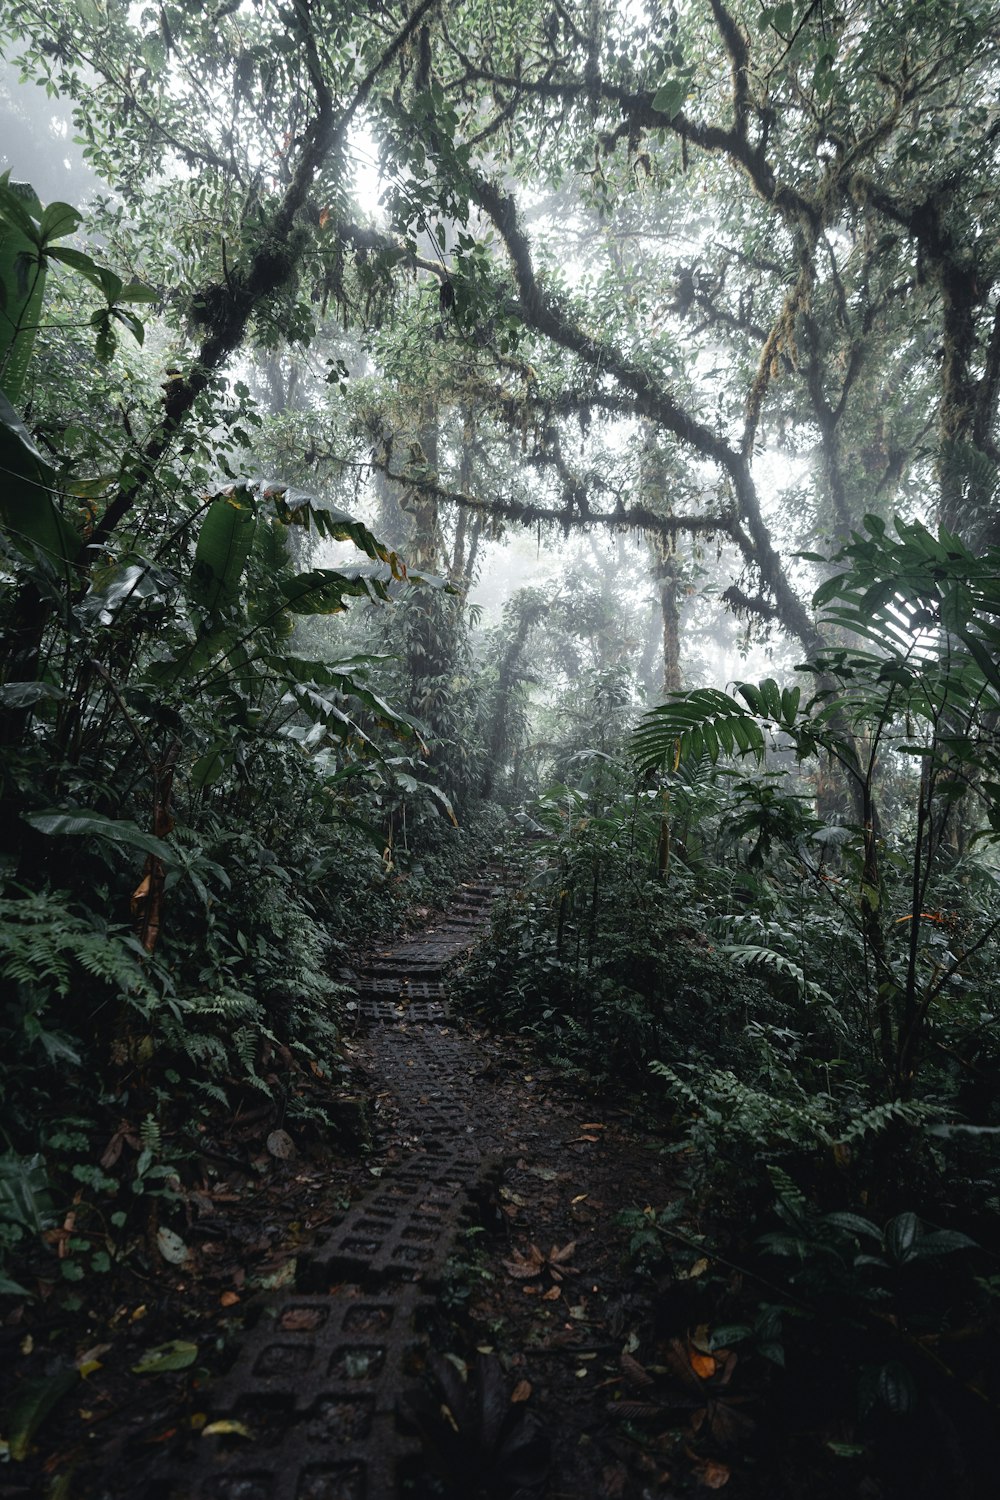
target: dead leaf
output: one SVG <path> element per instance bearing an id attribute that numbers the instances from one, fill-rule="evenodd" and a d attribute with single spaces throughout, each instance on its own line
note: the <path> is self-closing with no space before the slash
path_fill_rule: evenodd
<path id="1" fill-rule="evenodd" d="M 190 1252 L 181 1237 L 166 1226 L 162 1226 L 157 1232 L 156 1241 L 159 1252 L 163 1259 L 171 1264 L 181 1266 L 188 1260 Z"/>
<path id="2" fill-rule="evenodd" d="M 692 1348 L 689 1352 L 689 1361 L 692 1368 L 701 1380 L 707 1380 L 712 1378 L 716 1371 L 716 1361 L 712 1355 L 703 1354 Z"/>
<path id="3" fill-rule="evenodd" d="M 561 1295 L 561 1289 L 558 1285 L 554 1285 L 549 1290 L 544 1293 L 542 1300 L 549 1301 L 556 1301 Z"/>
<path id="4" fill-rule="evenodd" d="M 617 1464 L 613 1466 L 606 1466 L 602 1471 L 601 1479 L 603 1496 L 608 1500 L 617 1500 L 624 1495 L 628 1476 L 624 1466 Z"/>
<path id="5" fill-rule="evenodd" d="M 269 1154 L 277 1159 L 284 1160 L 291 1159 L 296 1153 L 296 1147 L 288 1133 L 281 1129 L 276 1129 L 269 1134 L 266 1141 L 266 1146 Z"/>
<path id="6" fill-rule="evenodd" d="M 123 1121 L 117 1128 L 111 1137 L 100 1159 L 100 1166 L 106 1171 L 116 1164 L 121 1154 L 123 1147 L 126 1142 L 137 1150 L 139 1146 L 139 1141 L 130 1124 Z"/>
<path id="7" fill-rule="evenodd" d="M 706 1322 L 697 1326 L 693 1333 L 689 1334 L 689 1340 L 693 1347 L 703 1353 L 712 1353 L 710 1329 Z"/>
<path id="8" fill-rule="evenodd" d="M 641 1388 L 653 1384 L 653 1378 L 628 1352 L 623 1352 L 620 1357 L 620 1365 L 623 1374 L 630 1383 Z"/>
<path id="9" fill-rule="evenodd" d="M 659 1404 L 629 1400 L 609 1403 L 607 1407 L 608 1412 L 625 1420 L 631 1420 L 654 1416 L 661 1416 L 664 1409 Z"/>
<path id="10" fill-rule="evenodd" d="M 726 1465 L 709 1459 L 703 1461 L 695 1467 L 695 1474 L 697 1481 L 701 1486 L 715 1490 L 720 1489 L 726 1485 L 731 1477 L 731 1469 Z"/>
<path id="11" fill-rule="evenodd" d="M 317 1307 L 292 1307 L 287 1309 L 281 1314 L 279 1325 L 283 1331 L 312 1331 L 320 1327 L 325 1315 L 324 1311 Z"/>
<path id="12" fill-rule="evenodd" d="M 502 1261 L 510 1276 L 516 1279 L 530 1279 L 541 1275 L 546 1262 L 545 1257 L 538 1247 L 532 1244 L 529 1248 L 528 1256 L 517 1250 L 513 1251 L 513 1259 Z"/>
<path id="13" fill-rule="evenodd" d="M 511 1394 L 510 1400 L 512 1404 L 518 1404 L 527 1401 L 530 1397 L 533 1389 L 531 1383 L 525 1379 L 521 1379 L 515 1386 Z"/>
<path id="14" fill-rule="evenodd" d="M 220 1297 L 220 1302 L 221 1306 L 226 1307 L 234 1306 L 240 1302 L 240 1297 L 236 1292 L 230 1291 L 224 1291 Z"/>
<path id="15" fill-rule="evenodd" d="M 664 1350 L 664 1362 L 672 1376 L 690 1391 L 697 1392 L 699 1400 L 703 1399 L 701 1382 L 690 1363 L 686 1346 L 678 1339 L 671 1339 Z"/>
<path id="16" fill-rule="evenodd" d="M 754 1420 L 743 1412 L 737 1409 L 727 1401 L 710 1401 L 708 1407 L 707 1426 L 713 1440 L 721 1445 L 731 1449 L 737 1449 L 743 1447 L 756 1428 Z"/>

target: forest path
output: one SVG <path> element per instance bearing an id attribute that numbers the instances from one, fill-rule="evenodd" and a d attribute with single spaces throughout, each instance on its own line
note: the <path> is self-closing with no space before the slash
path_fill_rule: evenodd
<path id="1" fill-rule="evenodd" d="M 300 1260 L 295 1290 L 270 1298 L 208 1402 L 209 1436 L 188 1464 L 181 1460 L 161 1493 L 199 1500 L 393 1500 L 403 1495 L 596 1497 L 640 1493 L 624 1485 L 637 1455 L 608 1408 L 621 1377 L 621 1350 L 637 1346 L 650 1309 L 642 1296 L 622 1293 L 623 1230 L 614 1222 L 620 1208 L 665 1196 L 663 1163 L 653 1143 L 631 1132 L 626 1117 L 577 1102 L 516 1043 L 477 1035 L 450 1020 L 447 981 L 485 929 L 497 884 L 490 878 L 461 888 L 444 918 L 369 959 L 356 978 L 360 1024 L 356 1051 L 376 1083 L 379 1136 L 370 1164 L 375 1183 Z"/>

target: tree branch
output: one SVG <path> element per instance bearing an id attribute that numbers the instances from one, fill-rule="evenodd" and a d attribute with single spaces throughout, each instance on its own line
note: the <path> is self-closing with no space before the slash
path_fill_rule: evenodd
<path id="1" fill-rule="evenodd" d="M 203 343 L 194 366 L 185 378 L 172 381 L 164 401 L 164 416 L 147 441 L 139 464 L 121 486 L 94 529 L 89 545 L 91 552 L 102 547 L 123 518 L 131 511 L 200 395 L 207 389 L 213 376 L 242 343 L 252 314 L 292 277 L 297 259 L 292 244 L 294 225 L 323 164 L 342 144 L 353 116 L 365 104 L 379 75 L 388 67 L 438 0 L 422 0 L 355 89 L 352 98 L 337 117 L 330 89 L 323 75 L 313 34 L 311 13 L 303 0 L 295 0 L 297 13 L 305 29 L 307 62 L 317 97 L 316 112 L 306 131 L 306 137 L 295 171 L 276 212 L 268 238 L 257 248 L 245 272 L 231 275 L 225 289 L 220 316 Z"/>

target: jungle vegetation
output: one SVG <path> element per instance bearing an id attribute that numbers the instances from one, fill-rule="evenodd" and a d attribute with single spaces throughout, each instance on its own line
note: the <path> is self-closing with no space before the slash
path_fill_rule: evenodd
<path id="1" fill-rule="evenodd" d="M 9 0 L 0 17 L 9 119 L 62 110 L 87 176 L 81 196 L 46 192 L 39 162 L 10 157 L 0 188 L 0 1088 L 0 1293 L 17 1299 L 53 1282 L 61 1297 L 130 1256 L 151 1257 L 179 1196 L 197 1124 L 252 1097 L 319 1125 L 306 1080 L 337 1075 L 346 995 L 337 966 L 506 842 L 521 877 L 468 978 L 466 1004 L 588 1083 L 630 1090 L 682 1158 L 704 1236 L 739 1234 L 782 1262 L 795 1296 L 905 1319 L 916 1274 L 935 1333 L 996 1319 L 1000 766 L 1000 119 L 997 15 L 987 0 L 550 0 L 403 0 L 140 4 L 96 0 Z M 865 1400 L 904 1408 L 920 1381 L 918 1356 L 876 1362 Z M 519 537 L 539 555 L 538 568 L 495 609 L 486 585 Z M 655 1204 L 637 1229 L 638 1253 L 698 1257 Z M 737 1336 L 776 1352 L 775 1315 L 762 1305 Z M 721 641 L 763 667 L 743 682 L 718 677 Z M 74 1203 L 75 1230 L 57 1258 L 44 1236 Z"/>

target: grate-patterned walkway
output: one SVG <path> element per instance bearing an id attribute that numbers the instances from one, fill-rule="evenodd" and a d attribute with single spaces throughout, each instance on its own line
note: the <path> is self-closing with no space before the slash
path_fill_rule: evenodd
<path id="1" fill-rule="evenodd" d="M 406 1151 L 301 1262 L 297 1290 L 272 1299 L 242 1343 L 231 1371 L 211 1392 L 210 1424 L 233 1427 L 204 1438 L 198 1458 L 173 1470 L 162 1493 L 172 1500 L 395 1500 L 407 1463 L 417 1457 L 418 1442 L 396 1422 L 398 1393 L 413 1384 L 426 1346 L 425 1331 L 441 1275 L 476 1194 L 497 1170 L 495 1160 L 485 1152 L 475 1112 L 476 1049 L 470 1041 L 453 1036 L 447 1026 L 447 972 L 471 948 L 487 920 L 495 885 L 464 885 L 439 926 L 409 937 L 371 960 L 356 976 L 356 990 L 378 1077 L 395 1100 Z"/>

